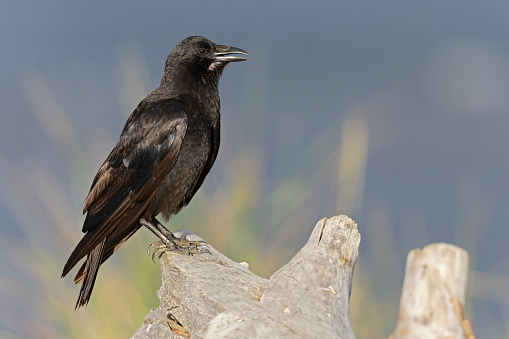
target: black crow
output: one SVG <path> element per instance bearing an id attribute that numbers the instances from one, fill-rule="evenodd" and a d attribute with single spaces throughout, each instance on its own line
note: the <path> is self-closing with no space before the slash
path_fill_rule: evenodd
<path id="1" fill-rule="evenodd" d="M 187 205 L 200 187 L 217 157 L 220 140 L 220 103 L 218 83 L 224 67 L 230 62 L 247 60 L 239 55 L 248 54 L 239 48 L 218 45 L 203 37 L 193 36 L 183 40 L 172 50 L 167 59 L 160 86 L 144 98 L 128 119 L 117 143 L 95 176 L 82 213 L 87 213 L 82 230 L 85 234 L 70 256 L 63 270 L 62 278 L 86 255 L 86 260 L 75 277 L 75 284 L 82 283 L 76 308 L 88 304 L 99 267 L 106 260 L 130 237 L 143 225 L 156 234 L 169 249 L 192 253 L 194 243 L 177 238 L 155 218 L 159 213 L 166 220 Z"/>

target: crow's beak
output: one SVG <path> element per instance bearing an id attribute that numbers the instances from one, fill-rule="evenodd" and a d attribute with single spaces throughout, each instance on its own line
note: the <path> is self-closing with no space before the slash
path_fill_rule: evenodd
<path id="1" fill-rule="evenodd" d="M 229 62 L 244 61 L 248 59 L 237 55 L 240 54 L 246 55 L 249 54 L 245 51 L 239 48 L 227 46 L 217 46 L 216 51 L 213 55 L 214 60 L 217 61 Z"/>

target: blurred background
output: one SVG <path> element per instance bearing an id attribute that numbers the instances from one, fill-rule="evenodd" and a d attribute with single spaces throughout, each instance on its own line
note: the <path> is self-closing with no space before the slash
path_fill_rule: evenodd
<path id="1" fill-rule="evenodd" d="M 60 280 L 61 269 L 81 235 L 83 202 L 93 177 L 115 143 L 127 117 L 143 97 L 158 86 L 168 52 L 188 35 L 203 35 L 218 43 L 239 47 L 249 51 L 249 61 L 227 66 L 220 84 L 222 103 L 222 143 L 217 162 L 193 202 L 167 224 L 170 229 L 190 229 L 235 261 L 248 261 L 253 272 L 268 278 L 303 246 L 318 219 L 345 213 L 357 221 L 362 238 L 351 298 L 351 322 L 358 338 L 385 338 L 394 330 L 407 252 L 434 242 L 449 242 L 465 248 L 471 256 L 466 311 L 478 338 L 509 338 L 509 176 L 509 5 L 508 1 L 347 1 L 206 1 L 91 1 L 86 2 L 3 0 L 0 4 L 0 252 L 0 338 L 97 338 L 130 337 L 141 324 L 149 308 L 159 305 L 155 293 L 160 286 L 160 270 L 144 252 L 155 237 L 143 228 L 101 268 L 88 309 L 73 311 L 79 288 L 73 285 L 72 276 Z"/>

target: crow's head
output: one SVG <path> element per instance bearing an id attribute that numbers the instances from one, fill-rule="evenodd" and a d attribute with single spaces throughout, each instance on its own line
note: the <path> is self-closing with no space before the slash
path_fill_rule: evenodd
<path id="1" fill-rule="evenodd" d="M 167 67 L 171 65 L 177 65 L 184 66 L 194 73 L 221 72 L 226 64 L 230 62 L 243 61 L 248 59 L 239 55 L 247 55 L 247 52 L 239 48 L 215 44 L 207 38 L 199 36 L 191 36 L 181 41 L 172 51 L 168 57 L 167 63 Z"/>

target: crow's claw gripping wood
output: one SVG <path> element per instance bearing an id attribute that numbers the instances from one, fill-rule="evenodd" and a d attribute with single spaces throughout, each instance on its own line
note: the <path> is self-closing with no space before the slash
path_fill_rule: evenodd
<path id="1" fill-rule="evenodd" d="M 147 254 L 150 255 L 150 251 L 153 247 L 154 250 L 152 254 L 152 260 L 155 264 L 155 255 L 159 258 L 167 251 L 175 252 L 180 254 L 189 255 L 209 253 L 211 252 L 205 248 L 200 248 L 196 243 L 206 243 L 203 241 L 188 241 L 177 238 L 176 237 L 177 241 L 170 240 L 166 243 L 162 241 L 158 241 L 151 243 L 147 249 Z"/>

